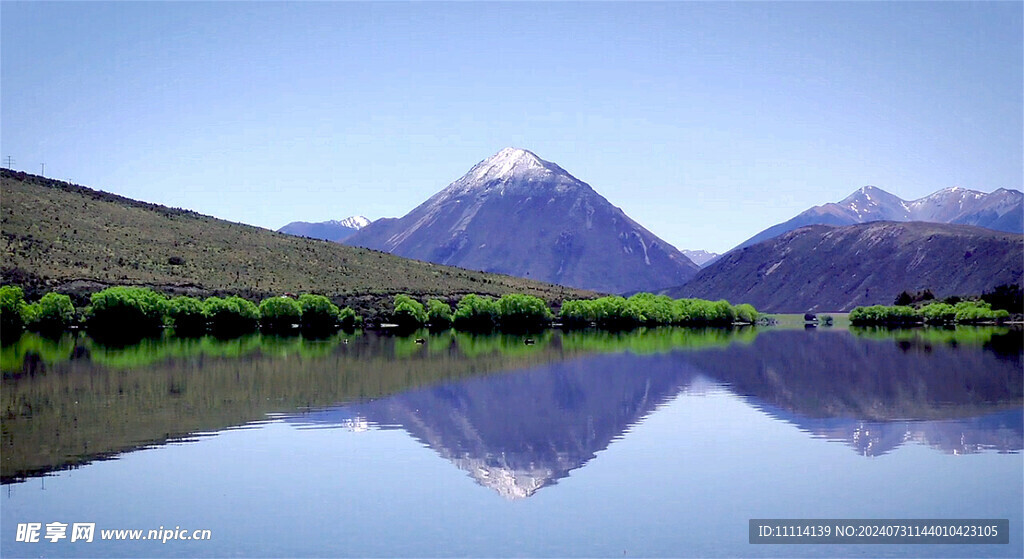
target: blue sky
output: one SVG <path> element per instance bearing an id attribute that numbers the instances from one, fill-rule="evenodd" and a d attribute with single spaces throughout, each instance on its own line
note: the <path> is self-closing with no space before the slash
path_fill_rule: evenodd
<path id="1" fill-rule="evenodd" d="M 1022 3 L 653 3 L 649 4 L 317 3 L 1 3 L 0 8 L 0 158 L 13 157 L 14 167 L 63 179 L 140 199 L 275 229 L 293 220 L 317 221 L 363 214 L 371 218 L 402 215 L 503 146 L 527 148 L 588 183 L 644 226 L 678 247 L 723 251 L 813 205 L 840 199 L 869 183 L 911 200 L 948 186 L 1020 189 L 1024 170 Z"/>

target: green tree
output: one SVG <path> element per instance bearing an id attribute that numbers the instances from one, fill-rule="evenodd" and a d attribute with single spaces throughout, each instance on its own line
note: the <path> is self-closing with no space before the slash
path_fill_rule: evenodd
<path id="1" fill-rule="evenodd" d="M 338 313 L 338 323 L 341 328 L 345 330 L 350 331 L 362 325 L 363 321 L 362 317 L 357 314 L 354 310 L 347 306 L 340 309 Z"/>
<path id="2" fill-rule="evenodd" d="M 336 305 L 325 296 L 313 294 L 301 294 L 298 300 L 301 312 L 301 318 L 302 328 L 307 331 L 326 332 L 336 331 L 339 325 L 340 311 Z"/>
<path id="3" fill-rule="evenodd" d="M 940 324 L 951 323 L 955 321 L 956 314 L 956 310 L 954 306 L 946 303 L 936 302 L 938 303 L 932 303 L 923 307 L 919 311 L 925 322 L 931 324 Z"/>
<path id="4" fill-rule="evenodd" d="M 563 302 L 559 312 L 559 318 L 566 327 L 573 328 L 577 328 L 589 326 L 597 321 L 596 310 L 596 303 L 592 300 L 567 300 Z"/>
<path id="5" fill-rule="evenodd" d="M 457 329 L 469 331 L 487 331 L 494 328 L 498 312 L 497 303 L 490 297 L 484 297 L 474 294 L 468 294 L 460 299 L 453 315 L 453 321 Z"/>
<path id="6" fill-rule="evenodd" d="M 222 335 L 236 335 L 254 331 L 257 327 L 260 316 L 258 307 L 252 302 L 237 296 L 232 296 L 227 298 L 209 297 L 204 301 L 211 328 L 215 333 Z"/>
<path id="7" fill-rule="evenodd" d="M 177 335 L 193 335 L 202 333 L 206 330 L 207 316 L 206 309 L 202 301 L 193 297 L 180 296 L 169 299 L 167 306 L 167 315 L 171 326 Z"/>
<path id="8" fill-rule="evenodd" d="M 859 307 L 855 308 L 850 312 L 849 319 L 852 325 L 877 325 L 900 326 L 911 325 L 920 322 L 921 318 L 916 310 L 908 306 L 895 306 L 873 305 L 875 306 Z"/>
<path id="9" fill-rule="evenodd" d="M 26 306 L 22 289 L 16 286 L 5 285 L 7 286 L 0 286 L 0 332 L 3 332 L 5 336 L 20 333 L 24 326 L 25 320 L 24 314 Z"/>
<path id="10" fill-rule="evenodd" d="M 268 297 L 260 302 L 259 309 L 261 326 L 269 331 L 282 332 L 289 331 L 293 325 L 300 323 L 302 314 L 300 303 L 288 296 Z"/>
<path id="11" fill-rule="evenodd" d="M 751 304 L 741 304 L 734 307 L 736 320 L 740 322 L 752 324 L 759 318 L 759 313 Z M 831 316 L 827 318 L 831 320 Z M 830 321 L 829 325 L 831 325 Z"/>
<path id="12" fill-rule="evenodd" d="M 55 333 L 62 332 L 74 321 L 75 309 L 69 296 L 53 292 L 48 292 L 36 303 L 32 304 L 26 315 L 31 316 L 29 327 L 36 332 Z"/>
<path id="13" fill-rule="evenodd" d="M 167 300 L 165 296 L 147 288 L 117 286 L 105 289 L 91 296 L 89 306 L 86 310 L 87 322 L 90 330 L 112 334 L 143 335 L 157 331 L 162 328 L 167 307 Z"/>
<path id="14" fill-rule="evenodd" d="M 428 318 L 426 311 L 421 303 L 404 294 L 399 294 L 394 297 L 394 305 L 393 320 L 401 328 L 415 328 L 421 326 L 427 322 Z"/>
<path id="15" fill-rule="evenodd" d="M 497 322 L 504 329 L 522 329 L 537 328 L 550 323 L 553 315 L 545 302 L 536 296 L 521 294 L 505 294 L 497 302 Z"/>
<path id="16" fill-rule="evenodd" d="M 431 299 L 426 302 L 428 322 L 432 328 L 439 329 L 448 328 L 451 324 L 453 320 L 453 315 L 452 310 L 449 304 L 438 299 Z"/>

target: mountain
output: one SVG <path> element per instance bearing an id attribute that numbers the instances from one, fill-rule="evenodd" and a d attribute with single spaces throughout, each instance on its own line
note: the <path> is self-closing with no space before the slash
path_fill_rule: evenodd
<path id="1" fill-rule="evenodd" d="M 353 216 L 342 220 L 334 220 L 313 223 L 300 221 L 292 222 L 280 228 L 278 232 L 296 236 L 300 236 L 331 241 L 340 242 L 350 236 L 370 223 L 368 219 L 362 216 Z"/>
<path id="2" fill-rule="evenodd" d="M 340 304 L 351 305 L 371 321 L 396 293 L 407 293 L 417 297 L 438 296 L 447 298 L 469 293 L 496 295 L 513 292 L 530 293 L 552 302 L 567 297 L 589 296 L 586 292 L 514 277 L 493 275 L 425 263 L 340 244 L 285 235 L 257 227 L 229 222 L 189 211 L 150 204 L 64 182 L 4 169 L 0 173 L 2 192 L 2 234 L 0 252 L 3 283 L 22 286 L 30 298 L 38 297 L 44 289 L 73 294 L 82 303 L 83 297 L 108 285 L 148 285 L 167 292 L 207 295 L 234 293 L 257 299 L 271 294 L 312 292 L 328 295 Z"/>
<path id="3" fill-rule="evenodd" d="M 914 201 L 907 201 L 874 186 L 865 186 L 838 203 L 829 203 L 811 208 L 789 220 L 766 229 L 736 247 L 741 248 L 753 245 L 806 225 L 849 225 L 874 221 L 918 221 L 974 225 L 1000 231 L 1015 233 L 1024 233 L 1024 193 L 1016 190 L 1000 189 L 988 194 L 982 192 L 956 187 L 944 189 Z"/>
<path id="4" fill-rule="evenodd" d="M 376 249 L 401 256 L 477 270 L 511 275 L 609 293 L 666 288 L 686 282 L 699 268 L 675 248 L 646 230 L 590 187 L 558 166 L 522 149 L 507 148 L 474 166 L 470 171 L 401 218 L 379 219 L 347 239 L 346 244 Z"/>
<path id="5" fill-rule="evenodd" d="M 685 249 L 680 251 L 688 258 L 697 265 L 702 268 L 712 263 L 720 257 L 721 255 L 717 253 L 709 252 L 705 250 L 687 250 Z"/>
<path id="6" fill-rule="evenodd" d="M 891 304 L 900 292 L 930 289 L 939 298 L 957 294 L 978 294 L 1002 284 L 1021 284 L 1024 280 L 1024 236 L 972 226 L 917 222 L 874 222 L 865 224 L 837 227 L 818 225 L 803 227 L 755 245 L 729 252 L 681 287 L 665 291 L 675 297 L 698 297 L 715 300 L 723 298 L 735 303 L 751 303 L 760 310 L 770 312 L 847 311 L 858 305 Z"/>

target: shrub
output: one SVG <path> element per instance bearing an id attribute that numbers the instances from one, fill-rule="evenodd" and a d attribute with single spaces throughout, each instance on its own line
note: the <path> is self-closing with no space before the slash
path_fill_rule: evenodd
<path id="1" fill-rule="evenodd" d="M 741 304 L 734 307 L 735 316 L 737 321 L 752 324 L 756 322 L 759 317 L 758 311 L 751 304 Z M 826 315 L 829 325 L 831 325 L 831 317 Z"/>
<path id="2" fill-rule="evenodd" d="M 250 332 L 256 329 L 260 317 L 259 310 L 254 303 L 236 296 L 226 298 L 212 297 L 207 298 L 204 303 L 210 322 L 211 329 L 217 333 L 230 335 Z"/>
<path id="3" fill-rule="evenodd" d="M 709 303 L 708 324 L 719 325 L 730 325 L 735 321 L 736 317 L 735 311 L 731 304 L 725 300 L 718 301 Z"/>
<path id="4" fill-rule="evenodd" d="M 63 331 L 71 324 L 76 312 L 69 296 L 53 292 L 48 292 L 36 303 L 31 305 L 27 312 L 29 319 L 29 325 L 32 330 L 40 332 L 54 333 Z"/>
<path id="5" fill-rule="evenodd" d="M 468 294 L 461 298 L 453 315 L 453 321 L 457 329 L 466 330 L 484 331 L 493 329 L 498 313 L 497 303 L 491 297 L 483 297 L 473 294 Z"/>
<path id="6" fill-rule="evenodd" d="M 187 335 L 201 333 L 206 329 L 207 315 L 203 302 L 196 298 L 184 296 L 178 296 L 169 300 L 167 304 L 167 316 L 170 324 L 176 334 Z"/>
<path id="7" fill-rule="evenodd" d="M 596 322 L 596 306 L 593 300 L 568 300 L 563 302 L 558 316 L 565 326 L 572 327 L 584 327 Z"/>
<path id="8" fill-rule="evenodd" d="M 497 302 L 497 322 L 504 328 L 515 329 L 540 327 L 550 322 L 553 316 L 545 301 L 533 295 L 517 294 L 505 294 Z"/>
<path id="9" fill-rule="evenodd" d="M 24 326 L 26 306 L 22 289 L 19 286 L 0 286 L 0 331 L 10 334 L 20 332 Z"/>
<path id="10" fill-rule="evenodd" d="M 650 293 L 637 293 L 627 299 L 627 304 L 632 306 L 638 313 L 644 317 L 644 323 L 651 325 L 658 325 L 671 324 L 677 321 L 674 311 L 673 298 L 662 295 L 654 295 Z"/>
<path id="11" fill-rule="evenodd" d="M 964 301 L 957 303 L 954 307 L 954 320 L 958 323 L 970 323 L 989 322 L 1002 320 L 1009 316 L 1009 312 L 1004 309 L 997 311 L 993 311 L 989 303 L 982 301 Z"/>
<path id="12" fill-rule="evenodd" d="M 363 320 L 361 316 L 357 315 L 355 311 L 347 306 L 339 310 L 338 315 L 338 324 L 342 329 L 351 330 L 362 325 Z"/>
<path id="13" fill-rule="evenodd" d="M 163 325 L 167 302 L 164 296 L 147 288 L 131 287 L 110 287 L 92 295 L 86 313 L 89 328 L 110 333 L 149 333 L 160 329 Z"/>
<path id="14" fill-rule="evenodd" d="M 931 324 L 936 324 L 951 323 L 955 321 L 956 310 L 954 306 L 946 303 L 932 303 L 923 307 L 919 311 L 925 322 Z"/>
<path id="15" fill-rule="evenodd" d="M 300 323 L 302 312 L 300 304 L 295 300 L 287 296 L 265 298 L 259 305 L 259 310 L 261 326 L 268 330 L 280 332 L 290 330 L 294 324 Z"/>
<path id="16" fill-rule="evenodd" d="M 453 320 L 452 310 L 449 304 L 438 299 L 431 299 L 427 301 L 427 315 L 430 326 L 434 328 L 446 328 L 450 326 Z"/>
<path id="17" fill-rule="evenodd" d="M 333 331 L 338 328 L 340 311 L 336 305 L 325 296 L 312 294 L 303 294 L 298 299 L 298 304 L 300 308 L 302 329 L 312 331 Z"/>
<path id="18" fill-rule="evenodd" d="M 394 304 L 393 320 L 400 328 L 415 328 L 421 326 L 427 322 L 428 317 L 423 305 L 405 294 L 395 295 Z"/>
<path id="19" fill-rule="evenodd" d="M 919 322 L 920 318 L 917 312 L 912 307 L 906 306 L 893 306 L 875 305 L 866 307 L 857 307 L 851 311 L 849 317 L 851 324 L 858 325 L 907 325 Z"/>
<path id="20" fill-rule="evenodd" d="M 645 322 L 646 318 L 635 304 L 620 296 L 605 296 L 592 301 L 595 308 L 596 321 L 599 326 L 609 328 L 631 328 Z"/>

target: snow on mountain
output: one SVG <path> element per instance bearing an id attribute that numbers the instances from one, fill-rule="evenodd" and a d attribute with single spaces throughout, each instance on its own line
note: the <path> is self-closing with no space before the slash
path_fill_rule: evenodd
<path id="1" fill-rule="evenodd" d="M 811 208 L 789 220 L 766 229 L 739 245 L 737 249 L 753 245 L 806 225 L 850 225 L 875 221 L 894 221 L 898 222 L 917 221 L 974 225 L 1000 231 L 1016 233 L 1024 232 L 1024 193 L 1016 190 L 1001 189 L 988 193 L 957 187 L 943 189 L 917 200 L 907 201 L 874 186 L 866 186 L 859 189 L 838 203 L 829 203 Z"/>
<path id="2" fill-rule="evenodd" d="M 357 230 L 361 229 L 371 223 L 369 219 L 363 216 L 352 216 L 339 221 L 333 221 L 327 222 L 332 224 Z"/>
<path id="3" fill-rule="evenodd" d="M 711 252 L 704 250 L 690 250 L 684 249 L 680 251 L 697 265 L 702 268 L 712 263 L 721 256 L 720 254 Z"/>

